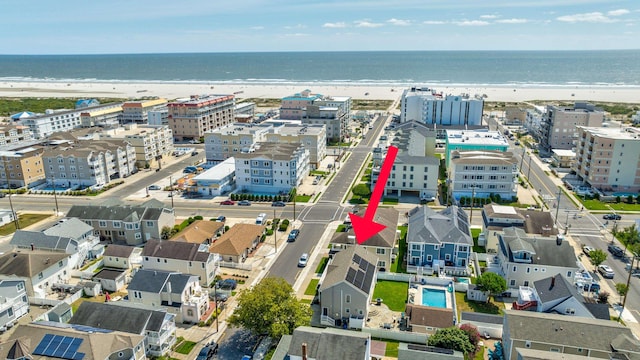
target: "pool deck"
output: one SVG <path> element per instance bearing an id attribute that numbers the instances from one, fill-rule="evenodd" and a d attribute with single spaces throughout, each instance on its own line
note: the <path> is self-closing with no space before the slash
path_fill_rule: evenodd
<path id="1" fill-rule="evenodd" d="M 444 286 L 428 285 L 422 285 L 414 284 L 413 287 L 409 288 L 408 303 L 418 305 L 425 306 L 429 305 L 423 305 L 422 299 L 423 289 L 428 289 L 440 291 L 444 291 L 445 295 L 446 309 L 454 309 L 453 301 L 454 293 L 448 291 L 449 286 L 443 287 Z"/>

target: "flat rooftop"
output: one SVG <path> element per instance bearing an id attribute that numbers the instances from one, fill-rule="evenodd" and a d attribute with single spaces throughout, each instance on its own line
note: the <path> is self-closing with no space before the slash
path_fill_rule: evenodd
<path id="1" fill-rule="evenodd" d="M 193 180 L 219 180 L 223 179 L 227 176 L 235 171 L 235 158 L 231 157 L 194 177 Z"/>
<path id="2" fill-rule="evenodd" d="M 640 133 L 639 133 L 633 129 L 627 128 L 616 128 L 594 127 L 581 127 L 592 135 L 607 138 L 619 139 L 630 140 L 640 140 Z"/>
<path id="3" fill-rule="evenodd" d="M 493 145 L 499 146 L 500 145 L 507 146 L 509 145 L 505 137 L 499 131 L 475 130 L 446 130 L 448 144 L 464 144 Z"/>

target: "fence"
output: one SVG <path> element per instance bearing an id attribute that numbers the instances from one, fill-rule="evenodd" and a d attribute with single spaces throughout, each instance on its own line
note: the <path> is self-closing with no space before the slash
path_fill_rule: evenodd
<path id="1" fill-rule="evenodd" d="M 409 282 L 411 278 L 414 275 L 410 274 L 397 273 L 385 272 L 378 272 L 377 275 L 377 280 L 385 280 L 403 282 Z"/>
<path id="2" fill-rule="evenodd" d="M 230 262 L 220 261 L 219 263 L 220 267 L 223 267 L 237 269 L 252 271 L 252 264 L 250 263 L 240 263 Z"/>
<path id="3" fill-rule="evenodd" d="M 378 329 L 365 327 L 361 330 L 364 332 L 370 333 L 372 337 L 380 338 L 389 340 L 393 340 L 402 342 L 422 344 L 426 344 L 427 342 L 428 335 L 423 333 L 419 333 L 399 331 L 383 329 Z"/>

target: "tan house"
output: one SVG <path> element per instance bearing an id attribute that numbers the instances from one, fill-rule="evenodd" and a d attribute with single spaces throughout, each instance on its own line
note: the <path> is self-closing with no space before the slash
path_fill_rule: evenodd
<path id="1" fill-rule="evenodd" d="M 349 328 L 362 328 L 368 316 L 368 311 L 376 281 L 378 257 L 360 246 L 353 246 L 343 250 L 334 255 L 327 265 L 325 272 L 320 280 L 319 295 L 321 316 L 320 321 L 321 325 L 342 327 L 345 321 Z"/>
<path id="2" fill-rule="evenodd" d="M 43 149 L 39 148 L 31 147 L 15 151 L 0 151 L 0 186 L 7 185 L 12 188 L 27 187 L 31 187 L 39 184 L 45 182 L 45 174 L 42 157 Z"/>
<path id="3" fill-rule="evenodd" d="M 261 225 L 247 224 L 236 224 L 227 231 L 210 246 L 209 252 L 221 255 L 222 260 L 221 267 L 225 262 L 236 263 L 244 262 L 247 258 L 255 249 L 259 243 L 261 238 L 265 231 L 265 227 Z"/>
<path id="4" fill-rule="evenodd" d="M 397 229 L 399 214 L 397 210 L 388 208 L 382 208 L 377 210 L 374 221 L 386 226 L 386 228 L 372 237 L 360 246 L 368 251 L 378 257 L 378 261 L 376 265 L 380 271 L 385 271 L 389 269 L 395 257 L 394 250 L 398 235 Z M 355 234 L 352 228 L 348 231 L 335 233 L 331 241 L 331 245 L 330 254 L 338 252 L 346 248 L 356 246 Z"/>
<path id="5" fill-rule="evenodd" d="M 452 309 L 446 308 L 441 308 L 426 306 L 411 304 L 407 304 L 405 313 L 407 318 L 407 326 L 410 326 L 413 332 L 432 334 L 436 332 L 437 330 L 454 326 L 454 314 Z"/>
<path id="6" fill-rule="evenodd" d="M 199 244 L 211 244 L 215 238 L 216 238 L 224 232 L 225 223 L 223 222 L 200 220 L 196 220 L 180 232 L 168 240 L 173 241 L 178 241 Z"/>

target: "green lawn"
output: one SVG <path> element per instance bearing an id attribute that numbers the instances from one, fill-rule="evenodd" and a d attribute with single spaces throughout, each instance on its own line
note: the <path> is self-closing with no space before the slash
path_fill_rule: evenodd
<path id="1" fill-rule="evenodd" d="M 474 242 L 473 251 L 477 253 L 486 253 L 486 249 L 485 248 L 478 245 L 478 237 L 481 232 L 481 229 L 473 228 L 471 230 L 471 234 Z"/>
<path id="2" fill-rule="evenodd" d="M 186 355 L 190 353 L 192 349 L 196 346 L 197 343 L 192 341 L 184 340 L 184 338 L 181 342 L 177 343 L 177 344 L 174 349 L 175 352 Z"/>
<path id="3" fill-rule="evenodd" d="M 319 279 L 312 279 L 306 289 L 304 293 L 305 295 L 314 296 L 316 293 L 317 286 L 319 282 Z"/>
<path id="4" fill-rule="evenodd" d="M 383 204 L 388 205 L 397 205 L 398 203 L 398 199 L 396 198 L 383 198 Z"/>
<path id="5" fill-rule="evenodd" d="M 390 310 L 395 311 L 404 311 L 408 294 L 408 284 L 409 283 L 383 280 L 377 282 L 374 290 L 373 299 L 379 298 L 383 298 L 383 303 L 387 305 Z"/>
<path id="6" fill-rule="evenodd" d="M 397 358 L 398 356 L 398 351 L 399 343 L 398 341 L 394 341 L 386 340 L 386 344 L 385 357 L 393 357 Z"/>
<path id="7" fill-rule="evenodd" d="M 338 226 L 336 230 L 336 232 L 344 232 L 344 230 L 346 227 L 346 225 L 342 224 L 338 225 Z"/>
<path id="8" fill-rule="evenodd" d="M 317 267 L 315 272 L 320 274 L 323 273 L 328 261 L 328 257 L 323 257 Z"/>
<path id="9" fill-rule="evenodd" d="M 591 200 L 584 200 L 577 196 L 583 204 L 586 209 L 598 211 L 598 210 L 611 211 L 610 207 L 616 211 L 640 211 L 640 204 L 632 204 L 626 203 L 626 197 L 622 198 L 620 203 L 605 203 L 595 199 Z"/>
<path id="10" fill-rule="evenodd" d="M 490 314 L 503 315 L 504 303 L 498 302 L 493 301 L 486 303 L 471 301 L 467 301 L 466 294 L 467 293 L 457 292 L 455 293 L 456 299 L 456 305 L 458 314 L 460 314 L 464 311 L 469 312 L 474 312 L 485 313 Z"/>
<path id="11" fill-rule="evenodd" d="M 304 203 L 308 202 L 311 198 L 311 195 L 296 195 L 295 199 L 297 203 L 298 202 Z"/>
<path id="12" fill-rule="evenodd" d="M 47 214 L 18 214 L 18 221 L 21 230 L 29 226 L 39 222 L 51 216 Z M 16 231 L 15 222 L 12 222 L 0 227 L 0 236 L 10 235 Z"/>

